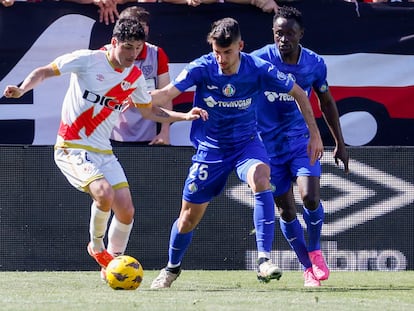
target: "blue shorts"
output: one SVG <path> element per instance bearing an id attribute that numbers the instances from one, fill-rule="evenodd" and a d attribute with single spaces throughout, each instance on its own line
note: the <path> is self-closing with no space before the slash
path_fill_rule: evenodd
<path id="1" fill-rule="evenodd" d="M 268 158 L 263 144 L 258 137 L 254 137 L 246 144 L 240 148 L 223 151 L 222 149 L 214 149 L 199 145 L 197 152 L 193 157 L 191 166 L 183 190 L 183 199 L 189 202 L 199 204 L 211 201 L 213 197 L 219 195 L 225 187 L 228 177 L 234 169 L 241 181 L 247 182 L 247 173 L 251 166 L 257 163 L 264 163 L 268 164 Z"/>
<path id="2" fill-rule="evenodd" d="M 284 147 L 289 150 L 287 156 L 283 157 L 283 161 L 281 161 L 281 157 L 273 157 L 270 159 L 271 175 L 271 181 L 274 198 L 285 193 L 290 189 L 292 182 L 294 182 L 298 176 L 313 176 L 320 177 L 321 173 L 321 166 L 319 161 L 316 161 L 314 165 L 310 165 L 310 160 L 307 154 L 307 147 L 309 139 L 308 135 L 302 135 L 295 137 L 293 137 L 287 140 L 287 146 Z"/>

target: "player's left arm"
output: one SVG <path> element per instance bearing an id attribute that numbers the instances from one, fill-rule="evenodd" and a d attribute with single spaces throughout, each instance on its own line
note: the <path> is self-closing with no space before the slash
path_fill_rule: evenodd
<path id="1" fill-rule="evenodd" d="M 334 157 L 336 165 L 339 165 L 339 160 L 343 161 L 345 174 L 349 172 L 349 156 L 345 145 L 339 120 L 339 115 L 336 103 L 328 88 L 326 92 L 321 92 L 315 89 L 315 91 L 319 100 L 319 105 L 324 119 L 335 141 Z"/>

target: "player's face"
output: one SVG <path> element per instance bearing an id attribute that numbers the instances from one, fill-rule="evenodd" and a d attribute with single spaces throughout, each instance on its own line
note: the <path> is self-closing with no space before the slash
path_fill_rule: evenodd
<path id="1" fill-rule="evenodd" d="M 218 45 L 213 40 L 212 46 L 213 52 L 218 63 L 221 69 L 224 74 L 233 74 L 237 72 L 239 66 L 240 60 L 240 52 L 243 47 L 243 40 L 239 40 L 234 42 L 228 47 L 222 47 Z"/>
<path id="2" fill-rule="evenodd" d="M 276 19 L 276 20 L 273 26 L 274 39 L 277 46 L 282 56 L 289 56 L 295 53 L 299 50 L 299 44 L 304 32 L 297 23 L 294 19 L 288 19 L 280 17 Z"/>
<path id="3" fill-rule="evenodd" d="M 138 41 L 118 41 L 117 39 L 113 39 L 112 42 L 111 58 L 111 62 L 117 67 L 123 68 L 132 66 L 134 64 L 135 60 L 144 47 L 145 41 L 142 40 Z"/>

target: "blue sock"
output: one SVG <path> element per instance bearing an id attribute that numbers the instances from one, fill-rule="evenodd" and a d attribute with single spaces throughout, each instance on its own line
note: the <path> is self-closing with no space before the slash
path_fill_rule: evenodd
<path id="1" fill-rule="evenodd" d="M 274 237 L 275 219 L 275 209 L 274 205 L 273 196 L 271 190 L 266 190 L 266 191 L 255 193 L 255 206 L 253 215 L 256 234 L 256 238 L 257 248 L 259 252 L 263 252 L 270 253 Z"/>
<path id="2" fill-rule="evenodd" d="M 303 266 L 305 270 L 313 265 L 312 264 L 309 258 L 308 252 L 305 241 L 303 229 L 300 223 L 297 218 L 290 222 L 285 222 L 280 217 L 279 222 L 281 230 L 285 238 L 289 244 L 296 254 L 298 259 Z"/>
<path id="3" fill-rule="evenodd" d="M 320 240 L 322 227 L 324 220 L 324 210 L 321 202 L 316 210 L 312 211 L 309 210 L 304 207 L 303 210 L 304 210 L 303 217 L 307 226 L 308 240 L 308 250 L 309 252 L 320 249 Z"/>
<path id="4" fill-rule="evenodd" d="M 170 237 L 169 254 L 169 263 L 176 265 L 180 264 L 191 242 L 193 234 L 193 231 L 186 233 L 179 233 L 177 223 L 178 225 L 178 218 L 172 226 Z"/>

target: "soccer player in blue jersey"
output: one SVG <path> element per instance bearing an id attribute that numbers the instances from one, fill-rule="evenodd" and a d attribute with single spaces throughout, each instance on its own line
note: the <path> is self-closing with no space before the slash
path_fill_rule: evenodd
<path id="1" fill-rule="evenodd" d="M 242 52 L 243 45 L 238 22 L 230 17 L 215 21 L 206 39 L 212 47 L 212 52 L 193 61 L 182 71 L 172 83 L 160 90 L 152 91 L 154 105 L 172 99 L 192 86 L 196 87 L 193 105 L 207 111 L 208 121 L 193 122 L 190 137 L 197 150 L 192 159 L 192 165 L 184 185 L 181 211 L 178 219 L 173 223 L 170 238 L 168 263 L 151 285 L 153 289 L 170 287 L 180 274 L 182 260 L 191 242 L 194 229 L 202 218 L 210 201 L 222 191 L 231 172 L 235 170 L 240 180 L 248 183 L 255 196 L 254 221 L 258 254 L 258 279 L 265 282 L 281 278 L 281 270 L 269 260 L 274 235 L 275 217 L 275 209 L 270 184 L 270 170 L 267 153 L 257 133 L 256 120 L 256 107 L 261 94 L 268 89 L 290 94 L 297 100 L 309 127 L 311 140 L 309 144 L 310 157 L 314 162 L 322 156 L 323 150 L 322 142 L 310 104 L 305 92 L 296 84 L 271 64 Z"/>
<path id="2" fill-rule="evenodd" d="M 324 211 L 320 199 L 320 184 L 321 166 L 319 161 L 312 165 L 307 153 L 309 134 L 306 124 L 293 98 L 281 91 L 268 92 L 266 100 L 260 102 L 258 112 L 258 128 L 270 158 L 271 174 L 271 183 L 274 187 L 274 199 L 280 214 L 279 222 L 282 233 L 296 254 L 304 269 L 305 286 L 320 286 L 320 280 L 326 280 L 329 276 L 329 269 L 320 250 L 321 231 L 324 219 Z M 336 104 L 329 90 L 327 82 L 327 69 L 323 59 L 316 53 L 299 45 L 304 33 L 302 15 L 298 10 L 292 7 L 280 7 L 273 19 L 273 28 L 275 44 L 266 45 L 252 54 L 272 63 L 280 70 L 288 75 L 310 95 L 313 88 L 317 95 L 323 116 L 335 141 L 334 158 L 337 165 L 342 160 L 346 172 L 348 172 L 348 156 L 341 131 Z M 295 179 L 304 205 L 303 216 L 307 227 L 308 243 L 305 243 L 304 231 L 297 218 L 292 185 Z"/>

